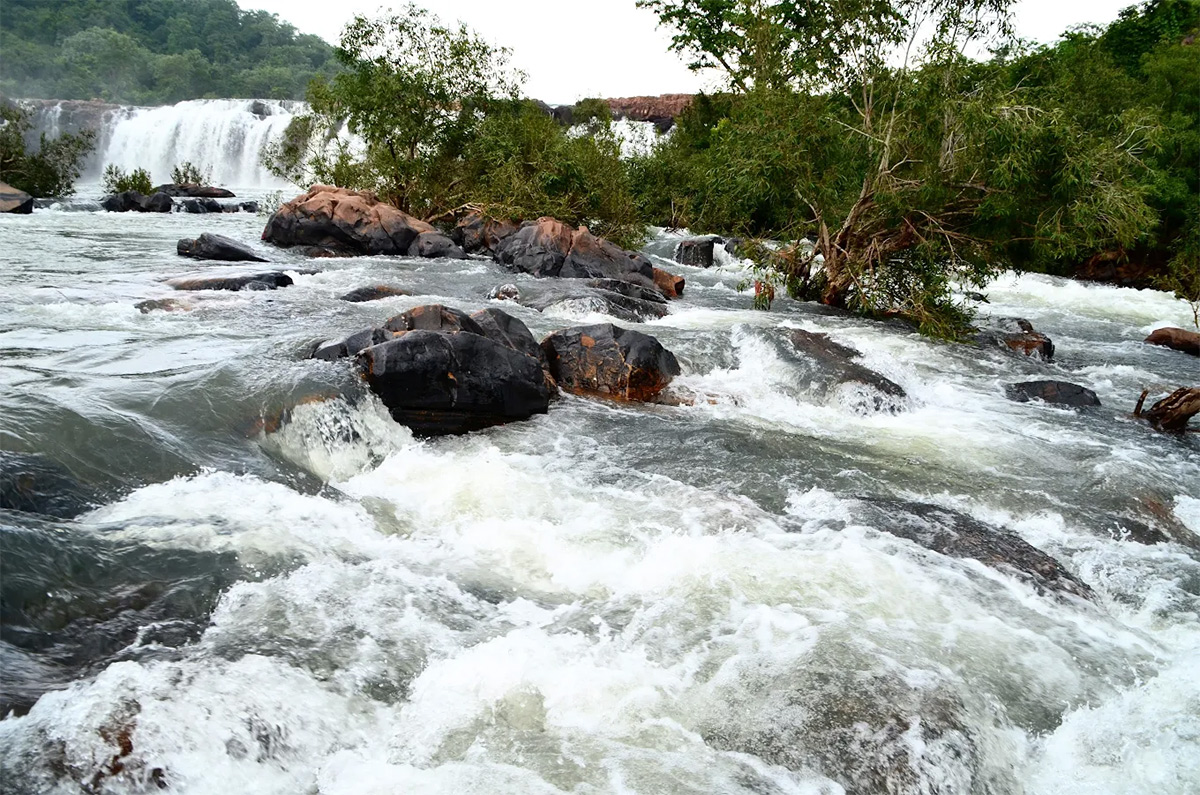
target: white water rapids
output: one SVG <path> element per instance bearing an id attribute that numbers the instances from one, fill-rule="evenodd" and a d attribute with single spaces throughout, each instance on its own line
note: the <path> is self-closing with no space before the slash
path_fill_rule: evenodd
<path id="1" fill-rule="evenodd" d="M 4 562 L 4 679 L 36 690 L 37 702 L 0 720 L 0 780 L 6 793 L 374 793 L 683 793 L 967 795 L 1192 795 L 1200 791 L 1200 439 L 1162 436 L 1127 416 L 1139 391 L 1197 383 L 1196 359 L 1140 342 L 1156 326 L 1190 324 L 1189 308 L 1166 294 L 1011 274 L 990 287 L 988 313 L 1028 318 L 1058 346 L 1052 365 L 990 349 L 930 342 L 911 331 L 780 299 L 769 313 L 752 311 L 740 264 L 726 256 L 710 271 L 669 263 L 676 236 L 661 231 L 646 251 L 689 282 L 665 318 L 636 326 L 676 352 L 684 369 L 675 386 L 699 398 L 694 406 L 622 405 L 568 396 L 541 417 L 456 438 L 418 441 L 360 388 L 346 365 L 303 359 L 312 342 L 349 333 L 421 304 L 505 308 L 542 335 L 596 316 L 489 302 L 488 290 L 504 281 L 530 285 L 489 260 L 311 259 L 258 242 L 264 219 L 247 214 L 105 214 L 61 207 L 0 220 L 0 450 L 47 455 L 99 492 L 92 508 L 74 520 L 51 520 L 0 509 Z M 941 505 L 1016 534 L 1053 557 L 1096 592 L 1092 601 L 1039 591 L 1011 572 L 941 555 L 890 534 L 878 498 Z M 787 343 L 788 328 L 827 332 L 909 393 L 899 413 L 869 413 L 851 395 L 821 392 Z M 242 267 L 180 260 L 175 240 L 213 231 L 250 243 L 296 280 L 279 292 L 176 294 L 163 281 L 182 273 L 230 274 Z M 1095 390 L 1104 406 L 1080 411 L 1004 399 L 1004 384 L 1035 378 L 1065 379 Z M 349 289 L 382 282 L 414 293 L 358 305 L 337 300 Z M 137 300 L 183 298 L 189 311 L 139 313 Z M 1125 531 L 1134 522 L 1163 529 L 1171 538 L 1145 545 Z M 143 119 L 142 138 L 194 139 Z"/>

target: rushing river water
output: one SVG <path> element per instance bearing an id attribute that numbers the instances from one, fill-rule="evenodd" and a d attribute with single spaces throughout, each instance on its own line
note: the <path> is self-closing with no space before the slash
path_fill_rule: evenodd
<path id="1" fill-rule="evenodd" d="M 923 339 L 908 331 L 780 299 L 770 313 L 752 311 L 735 262 L 709 271 L 671 265 L 689 284 L 666 318 L 639 326 L 677 353 L 685 371 L 674 386 L 698 397 L 694 406 L 623 405 L 566 396 L 538 418 L 456 438 L 416 441 L 362 387 L 347 365 L 304 360 L 308 347 L 428 302 L 480 309 L 496 284 L 521 281 L 487 260 L 309 259 L 258 244 L 263 217 L 122 214 L 50 210 L 0 219 L 0 455 L 42 454 L 91 506 L 73 520 L 2 510 L 4 711 L 0 727 L 0 779 L 6 792 L 363 793 L 1176 793 L 1200 793 L 1200 439 L 1161 436 L 1128 416 L 1139 391 L 1200 383 L 1196 358 L 1140 343 L 1154 326 L 1190 324 L 1190 310 L 1167 295 L 1025 275 L 991 285 L 989 313 L 1027 318 L 1057 344 L 1055 363 Z M 1094 601 L 1044 592 L 1002 570 L 940 555 L 883 531 L 912 502 L 948 507 L 1021 535 L 1095 590 Z M 178 294 L 163 283 L 171 275 L 262 270 L 181 260 L 174 241 L 205 230 L 252 242 L 284 269 L 321 268 L 277 292 Z M 865 413 L 853 394 L 823 388 L 786 341 L 789 327 L 827 332 L 909 393 L 901 412 Z M 1096 390 L 1104 406 L 1080 411 L 1005 400 L 1004 384 L 1035 378 L 1070 380 Z M 594 315 L 546 314 L 504 303 L 539 336 Z M 357 305 L 336 300 L 348 289 L 384 282 L 417 294 Z M 191 303 L 190 311 L 140 313 L 135 302 L 172 295 Z M 675 238 L 661 233 L 647 251 L 668 257 Z"/>

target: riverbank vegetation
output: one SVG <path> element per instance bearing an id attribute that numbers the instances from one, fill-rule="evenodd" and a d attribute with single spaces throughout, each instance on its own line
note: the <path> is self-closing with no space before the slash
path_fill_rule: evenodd
<path id="1" fill-rule="evenodd" d="M 96 136 L 92 130 L 86 130 L 76 134 L 63 134 L 53 137 L 41 133 L 35 150 L 26 143 L 32 125 L 28 112 L 13 104 L 0 102 L 0 181 L 36 197 L 59 197 L 74 193 L 74 184 L 81 173 L 84 159 L 94 149 Z"/>
<path id="2" fill-rule="evenodd" d="M 0 6 L 0 91 L 7 96 L 90 100 L 135 104 L 170 104 L 186 99 L 228 97 L 302 99 L 311 78 L 332 74 L 336 66 L 332 47 L 317 36 L 302 34 L 265 11 L 242 11 L 234 0 L 133 0 L 129 3 L 100 0 L 5 0 Z"/>

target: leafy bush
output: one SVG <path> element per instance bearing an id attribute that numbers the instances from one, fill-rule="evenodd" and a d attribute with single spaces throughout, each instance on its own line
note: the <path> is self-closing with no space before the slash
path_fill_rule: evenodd
<path id="1" fill-rule="evenodd" d="M 189 161 L 186 161 L 173 167 L 171 174 L 171 181 L 176 184 L 190 184 L 209 185 L 211 181 L 211 168 L 207 167 L 201 169 Z"/>
<path id="2" fill-rule="evenodd" d="M 128 191 L 136 191 L 143 194 L 150 194 L 153 189 L 152 181 L 149 172 L 141 168 L 137 168 L 128 173 L 114 164 L 109 164 L 105 169 L 103 176 L 103 185 L 106 192 L 112 194 Z"/>
<path id="3" fill-rule="evenodd" d="M 58 197 L 74 193 L 74 183 L 81 173 L 83 160 L 95 145 L 96 135 L 94 131 L 86 130 L 77 134 L 62 134 L 54 139 L 42 133 L 37 152 L 26 151 L 25 138 L 31 126 L 28 113 L 18 106 L 0 103 L 0 180 L 5 182 L 36 197 Z"/>

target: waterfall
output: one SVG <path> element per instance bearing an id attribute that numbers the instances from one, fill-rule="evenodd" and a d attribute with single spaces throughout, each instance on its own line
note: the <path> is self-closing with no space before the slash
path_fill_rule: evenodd
<path id="1" fill-rule="evenodd" d="M 147 169 L 156 185 L 170 180 L 172 168 L 185 160 L 210 171 L 212 184 L 245 188 L 285 188 L 285 184 L 267 172 L 259 163 L 263 145 L 280 137 L 294 115 L 304 109 L 305 103 L 293 101 L 234 99 L 187 100 L 170 106 L 137 107 L 75 101 L 27 101 L 34 113 L 34 136 L 44 132 L 50 135 L 90 128 L 97 131 L 97 146 L 85 166 L 83 180 L 97 181 L 106 165 L 113 164 L 127 171 L 137 168 Z"/>

